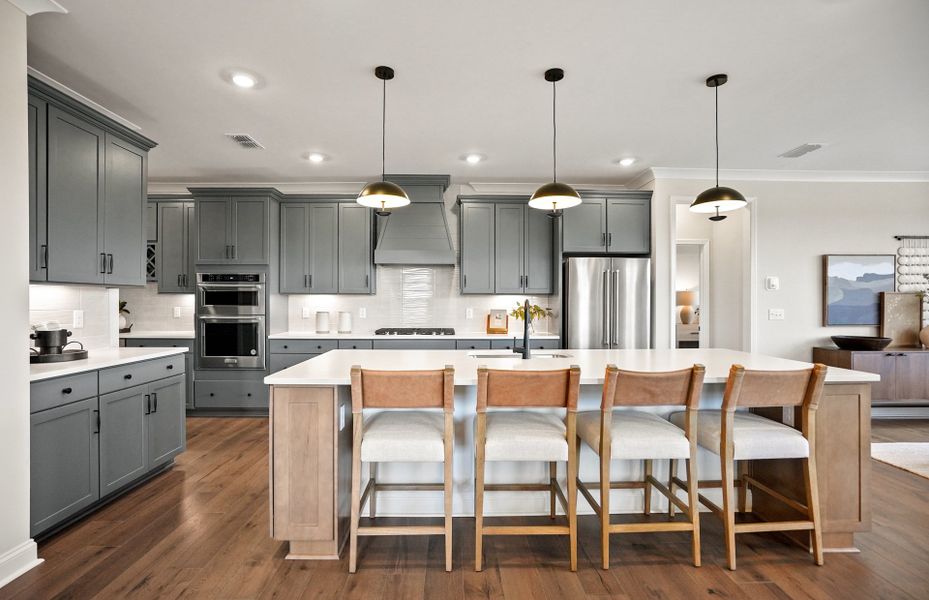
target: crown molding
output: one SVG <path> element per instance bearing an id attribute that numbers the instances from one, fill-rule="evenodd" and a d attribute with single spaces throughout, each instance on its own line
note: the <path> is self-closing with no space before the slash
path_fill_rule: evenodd
<path id="1" fill-rule="evenodd" d="M 929 171 L 852 171 L 830 170 L 785 170 L 763 169 L 722 169 L 719 173 L 720 180 L 733 181 L 774 181 L 797 182 L 842 182 L 847 183 L 892 182 L 901 182 L 916 183 L 929 182 Z M 714 180 L 716 176 L 714 169 L 699 168 L 654 167 L 651 170 L 654 179 L 673 179 Z"/>
<path id="2" fill-rule="evenodd" d="M 148 185 L 148 195 L 171 194 L 190 194 L 187 188 L 216 188 L 239 189 L 255 189 L 274 188 L 286 195 L 295 194 L 356 194 L 366 185 L 367 181 L 327 182 L 223 182 L 199 181 L 173 182 L 169 181 L 150 181 Z"/>
<path id="3" fill-rule="evenodd" d="M 9 0 L 11 4 L 18 8 L 28 16 L 46 12 L 67 14 L 70 11 L 54 0 Z"/>
<path id="4" fill-rule="evenodd" d="M 549 181 L 541 182 L 466 182 L 462 184 L 471 188 L 475 194 L 514 195 L 530 195 L 541 185 Z M 565 182 L 575 188 L 578 192 L 587 191 L 609 191 L 614 190 L 618 191 L 631 189 L 627 186 L 622 184 L 609 184 L 577 183 Z"/>

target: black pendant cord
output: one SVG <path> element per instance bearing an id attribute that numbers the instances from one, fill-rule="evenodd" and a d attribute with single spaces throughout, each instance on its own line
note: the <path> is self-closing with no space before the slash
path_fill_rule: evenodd
<path id="1" fill-rule="evenodd" d="M 716 161 L 716 187 L 719 188 L 719 134 L 718 111 L 718 94 L 719 88 L 718 86 L 714 88 L 715 106 L 715 139 Z"/>
<path id="2" fill-rule="evenodd" d="M 553 144 L 552 148 L 553 156 L 553 182 L 557 182 L 557 133 L 556 110 L 556 82 L 552 81 L 553 91 L 552 114 L 553 136 Z"/>
<path id="3" fill-rule="evenodd" d="M 386 79 L 381 81 L 383 85 L 382 98 L 382 181 L 386 181 L 385 174 L 386 150 Z"/>

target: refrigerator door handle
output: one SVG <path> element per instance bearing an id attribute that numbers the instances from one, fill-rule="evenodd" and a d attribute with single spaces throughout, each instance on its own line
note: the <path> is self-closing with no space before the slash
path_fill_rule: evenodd
<path id="1" fill-rule="evenodd" d="M 610 285 L 609 271 L 604 270 L 602 274 L 603 280 L 603 295 L 602 318 L 603 336 L 602 343 L 605 348 L 610 348 L 610 318 L 611 308 L 609 299 Z"/>
<path id="2" fill-rule="evenodd" d="M 612 274 L 612 286 L 613 316 L 611 330 L 611 347 L 619 347 L 620 341 L 620 335 L 619 328 L 621 319 L 619 317 L 620 313 L 625 309 L 622 305 L 622 298 L 620 282 L 621 270 L 614 270 Z"/>

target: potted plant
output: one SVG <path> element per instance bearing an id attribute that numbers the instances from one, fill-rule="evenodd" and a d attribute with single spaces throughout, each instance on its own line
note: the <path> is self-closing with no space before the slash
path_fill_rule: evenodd
<path id="1" fill-rule="evenodd" d="M 119 301 L 118 315 L 119 323 L 119 333 L 127 333 L 131 331 L 132 324 L 129 322 L 129 318 L 127 316 L 131 312 L 126 308 L 127 304 L 127 301 Z"/>
<path id="2" fill-rule="evenodd" d="M 533 303 L 529 308 L 529 323 L 530 329 L 534 332 L 533 322 L 541 318 L 550 317 L 554 314 L 551 308 L 544 308 Z M 515 308 L 510 311 L 509 315 L 518 320 L 526 320 L 525 309 L 524 304 L 518 304 Z"/>

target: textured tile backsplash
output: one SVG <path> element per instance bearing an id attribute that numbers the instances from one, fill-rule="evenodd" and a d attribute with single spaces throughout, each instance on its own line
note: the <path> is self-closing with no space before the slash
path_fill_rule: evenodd
<path id="1" fill-rule="evenodd" d="M 378 266 L 377 271 L 377 295 L 293 295 L 289 297 L 289 330 L 294 331 L 314 331 L 316 311 L 329 311 L 333 328 L 338 321 L 338 311 L 352 312 L 353 332 L 368 332 L 381 327 L 452 327 L 461 332 L 480 332 L 485 330 L 485 317 L 490 309 L 510 309 L 527 298 L 519 295 L 460 295 L 458 288 L 458 267 L 432 267 Z M 541 332 L 558 332 L 560 296 L 528 296 L 530 302 L 553 309 L 555 316 L 535 323 L 535 330 Z M 510 332 L 521 333 L 521 324 L 511 317 Z M 309 318 L 302 318 L 304 306 L 309 310 Z M 367 318 L 360 319 L 361 308 L 366 310 Z M 467 319 L 467 308 L 472 309 L 473 318 Z"/>
<path id="2" fill-rule="evenodd" d="M 194 313 L 195 307 L 194 294 L 157 294 L 157 283 L 149 283 L 143 288 L 120 288 L 119 293 L 120 300 L 127 301 L 127 308 L 130 312 L 129 319 L 133 326 L 133 331 L 192 331 L 194 327 Z M 181 317 L 177 318 L 173 317 L 175 307 L 180 307 Z"/>
<path id="3" fill-rule="evenodd" d="M 65 285 L 30 285 L 30 325 L 41 325 L 53 321 L 72 331 L 73 335 L 68 339 L 81 342 L 86 349 L 116 346 L 118 342 L 117 334 L 118 326 L 118 289 L 93 286 Z M 74 310 L 83 311 L 84 323 L 83 328 L 74 328 Z"/>

